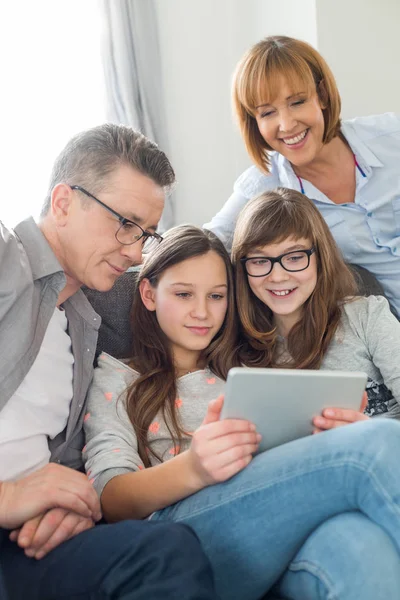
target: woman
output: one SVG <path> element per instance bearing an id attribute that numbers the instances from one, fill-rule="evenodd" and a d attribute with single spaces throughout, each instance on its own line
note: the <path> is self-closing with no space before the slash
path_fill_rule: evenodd
<path id="1" fill-rule="evenodd" d="M 248 366 L 364 371 L 368 376 L 367 392 L 368 398 L 367 414 L 400 418 L 400 324 L 390 311 L 387 300 L 381 296 L 356 297 L 356 286 L 352 273 L 346 265 L 324 220 L 315 206 L 305 195 L 291 189 L 279 188 L 274 191 L 264 193 L 246 204 L 239 216 L 233 241 L 232 257 L 236 270 L 236 288 L 238 312 L 242 326 L 243 338 L 240 354 L 241 362 Z M 327 429 L 335 425 L 332 420 L 316 417 L 314 421 L 316 427 Z M 345 411 L 349 417 L 352 411 Z"/>
<path id="2" fill-rule="evenodd" d="M 230 247 L 236 219 L 243 205 L 254 196 L 280 186 L 300 191 L 313 200 L 325 219 L 347 262 L 363 266 L 376 276 L 395 311 L 400 315 L 400 178 L 399 171 L 400 141 L 400 119 L 391 113 L 340 122 L 341 103 L 335 80 L 327 64 L 317 51 L 304 42 L 284 36 L 274 36 L 265 39 L 251 48 L 238 65 L 233 79 L 233 105 L 246 147 L 255 165 L 243 173 L 234 186 L 234 193 L 222 209 L 206 227 L 214 232 Z"/>
<path id="3" fill-rule="evenodd" d="M 135 335 L 129 365 L 102 354 L 89 395 L 85 427 L 87 442 L 84 452 L 87 473 L 100 496 L 104 516 L 113 522 L 128 517 L 186 523 L 194 529 L 212 563 L 218 596 L 223 600 L 258 600 L 284 575 L 278 586 L 285 597 L 300 599 L 372 600 L 400 597 L 400 475 L 397 468 L 397 455 L 400 450 L 400 424 L 389 420 L 373 419 L 284 445 L 251 458 L 261 440 L 252 423 L 235 419 L 219 420 L 223 399 L 221 395 L 227 370 L 235 361 L 236 328 L 233 283 L 230 260 L 220 240 L 211 233 L 185 225 L 169 231 L 161 245 L 145 258 L 131 315 Z M 374 570 L 364 556 L 366 547 L 373 556 Z"/>

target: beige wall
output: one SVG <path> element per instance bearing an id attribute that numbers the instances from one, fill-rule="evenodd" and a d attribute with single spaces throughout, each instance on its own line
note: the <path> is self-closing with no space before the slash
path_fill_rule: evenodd
<path id="1" fill-rule="evenodd" d="M 200 225 L 209 220 L 230 195 L 233 183 L 239 174 L 250 164 L 231 115 L 230 94 L 231 75 L 237 62 L 247 48 L 264 36 L 279 33 L 300 37 L 316 44 L 315 0 L 245 0 L 156 0 L 163 73 L 162 89 L 164 96 L 169 142 L 167 150 L 177 174 L 179 184 L 175 193 L 177 222 L 193 222 Z"/>
<path id="2" fill-rule="evenodd" d="M 399 42 L 400 0 L 317 0 L 316 4 L 318 48 L 332 68 L 337 79 L 343 102 L 343 116 L 347 118 L 390 111 L 400 112 L 400 46 Z"/>

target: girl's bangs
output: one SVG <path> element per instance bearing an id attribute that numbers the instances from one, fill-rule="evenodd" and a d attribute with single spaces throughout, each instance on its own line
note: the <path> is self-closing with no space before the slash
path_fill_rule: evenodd
<path id="1" fill-rule="evenodd" d="M 255 215 L 248 221 L 247 226 L 242 232 L 242 241 L 240 254 L 242 258 L 249 253 L 268 245 L 280 243 L 289 237 L 297 240 L 302 238 L 310 240 L 311 245 L 315 245 L 316 242 L 311 221 L 303 211 L 293 210 L 293 205 L 288 206 L 284 199 L 280 199 L 279 204 L 272 207 L 268 205 L 264 215 L 257 211 Z"/>

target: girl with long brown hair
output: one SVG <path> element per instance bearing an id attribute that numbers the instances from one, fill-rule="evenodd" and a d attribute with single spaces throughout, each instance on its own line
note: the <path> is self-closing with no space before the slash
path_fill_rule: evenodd
<path id="1" fill-rule="evenodd" d="M 242 330 L 241 361 L 248 366 L 296 368 L 301 369 L 341 369 L 365 371 L 369 378 L 367 387 L 368 401 L 367 414 L 373 416 L 382 414 L 400 419 L 400 324 L 390 311 L 387 300 L 380 296 L 358 297 L 354 274 L 345 263 L 324 219 L 311 200 L 299 192 L 285 188 L 279 188 L 274 191 L 263 193 L 245 206 L 239 217 L 233 241 L 232 256 L 236 269 L 237 301 Z M 351 421 L 364 419 L 363 414 L 350 411 L 337 411 L 338 421 Z M 315 418 L 315 425 L 326 429 L 335 426 L 337 420 L 322 417 Z"/>
<path id="2" fill-rule="evenodd" d="M 110 521 L 132 518 L 182 522 L 192 527 L 200 539 L 213 567 L 218 597 L 224 600 L 257 600 L 275 585 L 285 597 L 319 599 L 336 597 L 341 600 L 374 600 L 378 597 L 394 598 L 400 596 L 400 516 L 397 507 L 400 485 L 397 456 L 400 451 L 400 425 L 390 420 L 374 420 L 297 441 L 254 456 L 260 440 L 254 425 L 244 420 L 219 420 L 224 398 L 221 394 L 228 368 L 237 363 L 235 309 L 232 269 L 227 251 L 214 235 L 191 226 L 180 226 L 167 233 L 163 241 L 144 261 L 132 309 L 133 346 L 131 359 L 126 364 L 102 353 L 91 388 L 85 420 L 86 444 L 84 452 L 87 474 L 101 497 L 103 515 Z M 374 571 L 357 544 L 367 539 L 379 545 Z M 316 575 L 298 575 L 298 564 L 318 565 L 319 592 L 314 591 Z M 326 582 L 338 571 L 345 591 L 334 597 Z M 156 572 L 163 571 L 163 564 L 153 564 Z M 378 459 L 374 448 L 381 447 Z"/>

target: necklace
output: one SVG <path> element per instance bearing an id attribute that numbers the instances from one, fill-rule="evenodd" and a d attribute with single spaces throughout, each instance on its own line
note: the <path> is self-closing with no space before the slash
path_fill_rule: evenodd
<path id="1" fill-rule="evenodd" d="M 353 152 L 353 156 L 355 168 L 357 168 L 361 174 L 363 178 L 367 177 L 366 173 L 364 172 L 358 162 L 356 157 L 354 153 Z M 302 178 L 298 175 L 295 173 L 296 176 L 298 180 L 300 186 L 300 190 L 303 195 L 305 194 L 305 192 Z"/>
<path id="2" fill-rule="evenodd" d="M 176 370 L 177 378 L 179 378 L 185 376 L 189 374 L 193 374 L 194 373 L 203 370 L 200 368 L 194 368 L 190 370 L 183 369 L 177 368 Z"/>
<path id="3" fill-rule="evenodd" d="M 176 370 L 177 376 L 178 378 L 181 377 L 185 376 L 194 372 L 195 372 L 195 369 L 191 370 L 179 369 L 178 367 Z"/>

